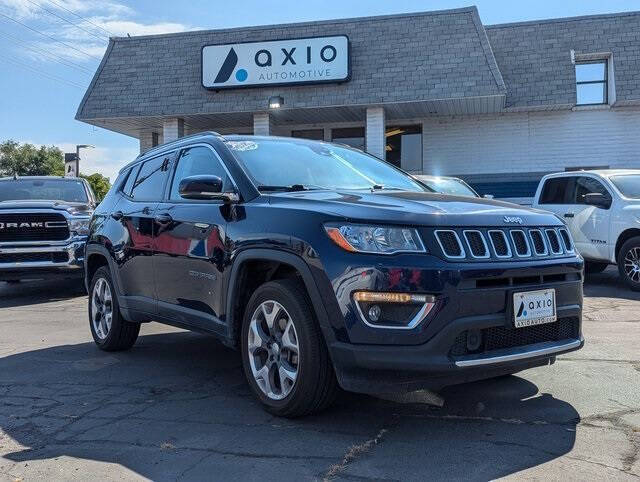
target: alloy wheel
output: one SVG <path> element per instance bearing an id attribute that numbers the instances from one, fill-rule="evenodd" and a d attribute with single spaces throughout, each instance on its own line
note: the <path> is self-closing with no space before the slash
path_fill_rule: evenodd
<path id="1" fill-rule="evenodd" d="M 113 307 L 111 290 L 108 282 L 103 278 L 101 278 L 95 283 L 91 297 L 92 321 L 94 330 L 97 336 L 100 340 L 104 340 L 108 335 L 111 328 L 113 313 Z"/>
<path id="2" fill-rule="evenodd" d="M 632 247 L 626 254 L 624 260 L 624 266 L 625 272 L 628 278 L 632 281 L 636 283 L 640 283 L 640 247 Z"/>
<path id="3" fill-rule="evenodd" d="M 290 394 L 295 385 L 299 370 L 300 353 L 297 332 L 294 324 L 289 314 L 281 304 L 271 299 L 260 304 L 252 315 L 248 332 L 248 352 L 250 365 L 254 379 L 262 392 L 272 400 L 282 400 Z"/>

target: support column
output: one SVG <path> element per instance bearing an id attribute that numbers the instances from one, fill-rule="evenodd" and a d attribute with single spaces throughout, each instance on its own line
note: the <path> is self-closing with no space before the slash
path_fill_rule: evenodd
<path id="1" fill-rule="evenodd" d="M 268 113 L 254 113 L 253 117 L 253 121 L 254 125 L 253 132 L 254 135 L 259 135 L 266 136 L 273 135 L 273 123 L 272 116 Z"/>
<path id="2" fill-rule="evenodd" d="M 150 130 L 144 130 L 139 133 L 140 155 L 153 147 L 154 132 Z"/>
<path id="3" fill-rule="evenodd" d="M 164 120 L 163 125 L 163 139 L 164 143 L 173 141 L 184 136 L 184 120 L 180 118 L 170 118 Z"/>
<path id="4" fill-rule="evenodd" d="M 385 145 L 386 147 L 385 134 L 386 125 L 384 108 L 380 107 L 371 107 L 366 109 L 365 145 L 366 151 L 371 154 L 384 160 L 386 156 Z"/>

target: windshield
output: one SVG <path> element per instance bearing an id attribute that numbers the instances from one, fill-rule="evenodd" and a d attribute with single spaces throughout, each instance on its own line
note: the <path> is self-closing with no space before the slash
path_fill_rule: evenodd
<path id="1" fill-rule="evenodd" d="M 435 178 L 424 179 L 418 176 L 418 179 L 432 189 L 437 192 L 446 194 L 463 196 L 478 197 L 476 193 L 465 183 L 462 181 L 457 179 Z"/>
<path id="2" fill-rule="evenodd" d="M 610 178 L 613 183 L 617 188 L 625 197 L 635 199 L 640 199 L 640 174 L 635 174 L 631 175 L 621 175 L 613 176 Z"/>
<path id="3" fill-rule="evenodd" d="M 423 192 L 428 190 L 401 171 L 384 162 L 357 150 L 322 142 L 304 141 L 293 139 L 249 139 L 245 140 L 228 140 L 226 144 L 246 170 L 258 187 L 264 190 L 280 187 L 295 187 L 307 189 L 394 189 Z"/>
<path id="4" fill-rule="evenodd" d="M 86 191 L 82 182 L 78 180 L 48 179 L 20 179 L 16 180 L 0 181 L 0 201 L 19 200 L 44 200 L 74 202 L 78 202 L 87 203 L 87 197 Z"/>

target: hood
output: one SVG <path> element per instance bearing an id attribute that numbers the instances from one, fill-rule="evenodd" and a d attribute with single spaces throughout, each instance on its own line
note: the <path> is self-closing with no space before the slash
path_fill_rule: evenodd
<path id="1" fill-rule="evenodd" d="M 86 215 L 88 216 L 92 214 L 92 207 L 86 203 L 79 203 L 60 201 L 36 200 L 10 200 L 8 201 L 0 201 L 0 213 L 4 210 L 31 210 L 35 211 L 42 210 L 48 210 L 65 211 L 70 214 L 79 216 Z"/>
<path id="2" fill-rule="evenodd" d="M 563 225 L 562 221 L 553 214 L 549 212 L 495 200 L 448 195 L 439 193 L 427 193 L 399 191 L 333 191 L 320 190 L 286 193 L 270 194 L 270 203 L 275 206 L 313 211 L 341 217 L 348 221 L 386 223 L 425 226 L 500 226 L 507 224 L 513 226 Z"/>

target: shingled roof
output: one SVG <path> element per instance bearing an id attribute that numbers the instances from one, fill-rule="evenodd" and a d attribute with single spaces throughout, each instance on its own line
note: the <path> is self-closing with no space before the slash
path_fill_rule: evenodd
<path id="1" fill-rule="evenodd" d="M 337 106 L 349 106 L 489 97 L 498 97 L 500 107 L 504 102 L 505 86 L 476 7 L 455 10 L 256 27 L 201 31 L 172 34 L 111 39 L 104 57 L 77 111 L 76 118 L 85 121 L 111 118 L 245 112 L 264 110 L 267 87 L 237 90 L 207 91 L 201 85 L 200 51 L 203 45 L 346 34 L 350 39 L 352 72 L 351 81 L 339 84 L 286 87 L 287 107 L 306 108 Z"/>

